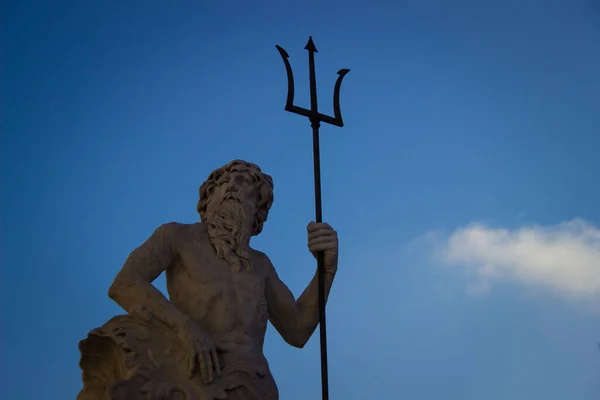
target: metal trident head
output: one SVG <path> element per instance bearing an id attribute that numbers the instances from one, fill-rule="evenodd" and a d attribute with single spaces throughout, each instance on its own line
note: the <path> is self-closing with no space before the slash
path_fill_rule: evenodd
<path id="1" fill-rule="evenodd" d="M 351 70 L 347 69 L 342 69 L 337 72 L 339 76 L 335 84 L 333 100 L 334 112 L 334 117 L 319 113 L 318 109 L 314 57 L 314 53 L 318 52 L 315 46 L 311 36 L 310 36 L 305 48 L 309 53 L 310 94 L 311 102 L 311 110 L 294 105 L 294 79 L 292 69 L 288 59 L 289 55 L 283 48 L 277 45 L 276 46 L 285 64 L 288 82 L 288 91 L 285 110 L 294 113 L 308 117 L 312 123 L 325 122 L 339 127 L 343 127 L 343 121 L 340 109 L 339 96 L 343 77 Z"/>

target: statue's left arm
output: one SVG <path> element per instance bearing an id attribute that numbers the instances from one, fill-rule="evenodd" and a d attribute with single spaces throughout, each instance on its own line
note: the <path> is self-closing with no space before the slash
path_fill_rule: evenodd
<path id="1" fill-rule="evenodd" d="M 270 321 L 286 342 L 295 347 L 301 348 L 308 342 L 319 322 L 318 291 L 318 276 L 316 271 L 311 281 L 300 297 L 296 300 L 290 290 L 279 278 L 273 266 L 265 255 L 266 262 L 269 272 L 266 282 L 266 296 L 268 304 Z M 325 299 L 327 300 L 337 269 L 338 259 L 338 244 L 337 233 L 326 223 L 311 223 L 308 227 L 309 249 L 315 256 L 318 251 L 324 251 L 325 281 Z"/>

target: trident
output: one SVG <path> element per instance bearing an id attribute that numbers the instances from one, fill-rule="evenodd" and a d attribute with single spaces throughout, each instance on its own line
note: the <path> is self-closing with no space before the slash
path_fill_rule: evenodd
<path id="1" fill-rule="evenodd" d="M 311 35 L 305 47 L 309 54 L 310 100 L 312 105 L 310 110 L 294 105 L 294 79 L 292 69 L 288 59 L 290 55 L 281 47 L 276 45 L 285 65 L 288 83 L 288 90 L 285 110 L 297 114 L 308 117 L 311 123 L 313 138 L 314 175 L 316 222 L 322 222 L 320 164 L 319 130 L 321 121 L 339 127 L 344 127 L 340 109 L 339 98 L 341 84 L 344 77 L 350 70 L 342 69 L 337 72 L 339 76 L 335 84 L 333 100 L 334 112 L 334 117 L 319 113 L 318 108 L 314 56 L 317 51 Z M 326 329 L 324 266 L 324 253 L 320 251 L 317 255 L 318 267 L 318 289 L 321 358 L 322 396 L 323 400 L 329 400 L 328 385 L 327 354 Z"/>

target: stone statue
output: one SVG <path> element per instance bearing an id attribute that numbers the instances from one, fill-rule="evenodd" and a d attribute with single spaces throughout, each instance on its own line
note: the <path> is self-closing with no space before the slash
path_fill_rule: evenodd
<path id="1" fill-rule="evenodd" d="M 160 226 L 147 241 L 131 253 L 108 292 L 109 297 L 126 310 L 127 314 L 114 317 L 99 328 L 93 329 L 80 345 L 83 388 L 78 395 L 77 400 L 106 400 L 171 399 L 204 400 L 222 399 L 237 400 L 275 400 L 279 398 L 278 390 L 263 354 L 263 345 L 268 319 L 288 344 L 302 349 L 319 323 L 317 273 L 297 301 L 279 277 L 266 254 L 249 247 L 250 239 L 261 232 L 273 200 L 273 181 L 257 165 L 237 159 L 212 172 L 200 188 L 200 199 L 197 206 L 201 222 L 192 224 L 170 223 Z M 326 297 L 330 290 L 338 265 L 338 235 L 328 224 L 310 222 L 308 226 L 308 248 L 313 255 L 324 251 Z M 164 271 L 167 279 L 168 299 L 150 283 Z"/>

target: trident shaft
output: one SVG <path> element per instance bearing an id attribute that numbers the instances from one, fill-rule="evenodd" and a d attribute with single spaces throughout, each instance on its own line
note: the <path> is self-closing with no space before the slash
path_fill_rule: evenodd
<path id="1" fill-rule="evenodd" d="M 285 110 L 297 114 L 308 117 L 311 123 L 313 138 L 314 176 L 316 223 L 322 222 L 320 163 L 319 130 L 321 121 L 339 127 L 344 127 L 339 102 L 339 97 L 342 80 L 350 69 L 342 69 L 337 72 L 339 76 L 335 84 L 333 100 L 334 112 L 334 117 L 319 113 L 318 108 L 314 54 L 318 52 L 310 36 L 305 48 L 309 54 L 310 98 L 311 106 L 310 110 L 294 105 L 294 79 L 292 69 L 288 59 L 289 55 L 281 46 L 276 46 L 284 62 L 287 74 L 288 86 L 288 91 Z M 325 294 L 324 253 L 320 251 L 317 255 L 318 264 L 319 310 L 321 359 L 322 393 L 322 400 L 329 400 L 328 383 L 325 303 Z"/>

